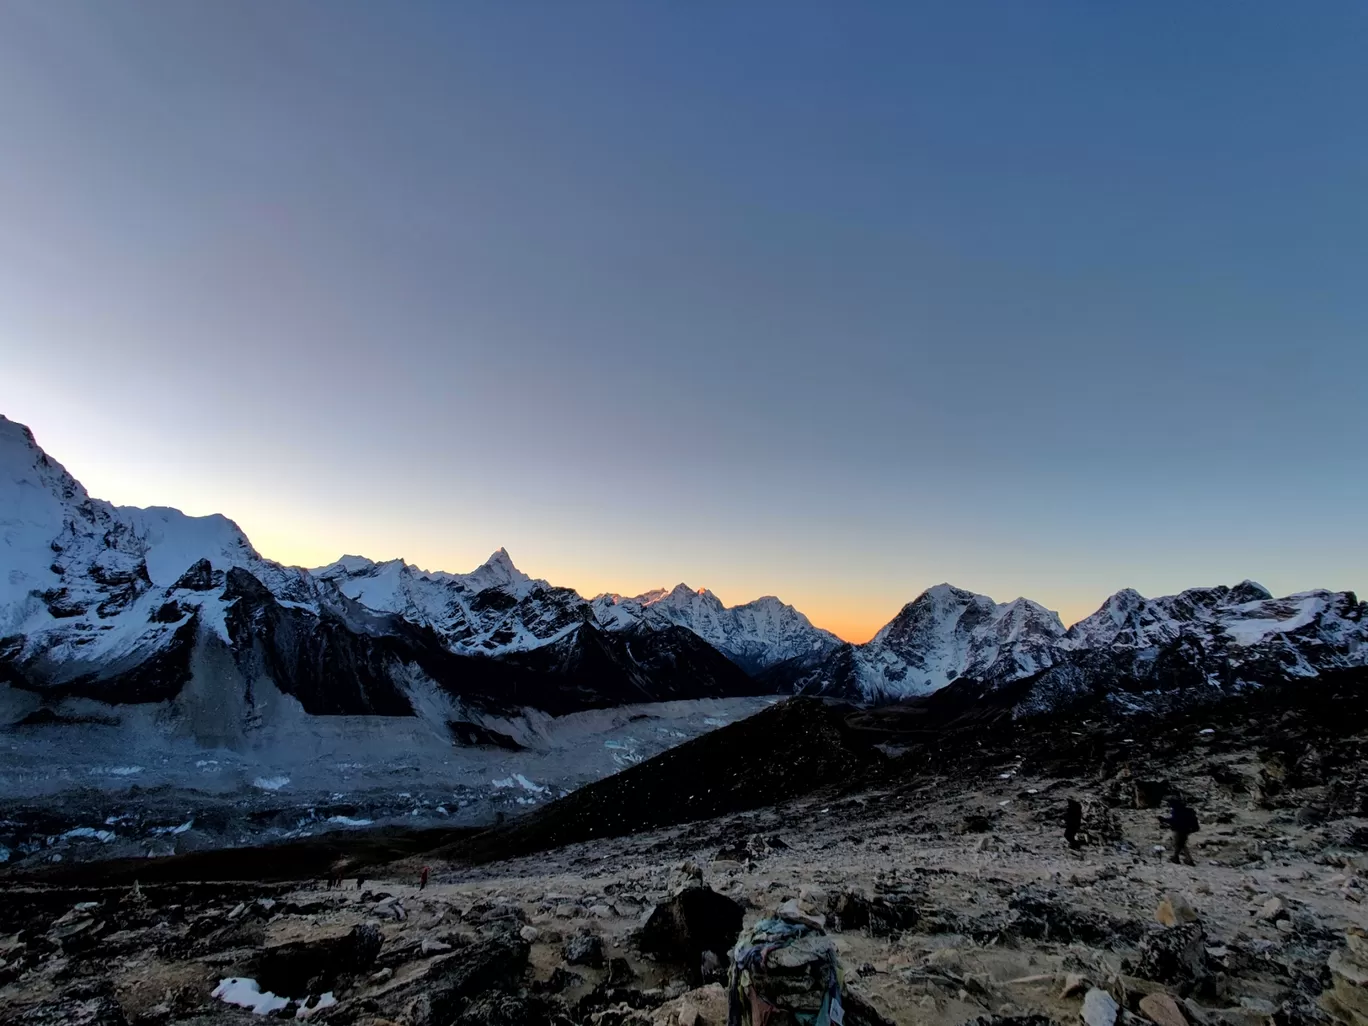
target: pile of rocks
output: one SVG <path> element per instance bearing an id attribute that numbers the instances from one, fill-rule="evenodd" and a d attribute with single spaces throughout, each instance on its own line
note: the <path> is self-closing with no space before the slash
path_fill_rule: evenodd
<path id="1" fill-rule="evenodd" d="M 1328 964 L 1333 983 L 1331 989 L 1321 995 L 1321 1007 L 1336 1019 L 1351 1026 L 1368 1026 L 1368 933 L 1356 927 L 1348 930 L 1346 946 L 1331 954 Z"/>

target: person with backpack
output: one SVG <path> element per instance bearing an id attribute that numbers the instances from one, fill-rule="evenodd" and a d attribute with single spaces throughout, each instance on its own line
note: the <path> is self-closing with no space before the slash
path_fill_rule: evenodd
<path id="1" fill-rule="evenodd" d="M 1080 845 L 1077 835 L 1082 826 L 1082 804 L 1076 798 L 1068 798 L 1066 806 L 1064 820 L 1064 834 L 1066 841 L 1071 849 L 1077 849 Z"/>
<path id="2" fill-rule="evenodd" d="M 1171 860 L 1175 865 L 1185 861 L 1189 865 L 1196 865 L 1187 847 L 1190 835 L 1201 829 L 1195 811 L 1175 797 L 1169 800 L 1169 815 L 1159 817 L 1160 825 L 1168 828 L 1173 832 L 1174 848 Z"/>

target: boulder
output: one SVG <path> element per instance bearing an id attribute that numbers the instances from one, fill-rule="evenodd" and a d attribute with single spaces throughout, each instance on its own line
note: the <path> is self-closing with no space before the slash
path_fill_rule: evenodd
<path id="1" fill-rule="evenodd" d="M 530 948 L 526 942 L 506 934 L 501 934 L 434 961 L 425 974 L 403 988 L 405 994 L 416 993 L 407 1006 L 404 1017 L 413 1026 L 444 1026 L 461 1017 L 467 1004 L 476 997 L 512 986 L 520 982 L 528 963 Z"/>
<path id="2" fill-rule="evenodd" d="M 1261 921 L 1271 923 L 1286 917 L 1287 913 L 1285 905 L 1279 897 L 1272 897 L 1263 905 L 1257 914 L 1256 918 Z"/>
<path id="3" fill-rule="evenodd" d="M 1169 892 L 1161 901 L 1156 911 L 1155 919 L 1166 927 L 1197 921 L 1199 917 L 1197 912 L 1185 896 L 1179 893 Z"/>
<path id="4" fill-rule="evenodd" d="M 1200 922 L 1190 922 L 1152 932 L 1140 940 L 1135 976 L 1178 987 L 1186 995 L 1204 976 L 1205 932 Z"/>
<path id="5" fill-rule="evenodd" d="M 1107 991 L 1094 987 L 1087 992 L 1079 1014 L 1087 1026 L 1115 1026 L 1120 1007 Z"/>
<path id="6" fill-rule="evenodd" d="M 568 939 L 562 949 L 562 957 L 568 965 L 601 968 L 605 961 L 602 941 L 599 936 L 590 934 L 578 934 Z"/>
<path id="7" fill-rule="evenodd" d="M 1346 946 L 1332 953 L 1327 964 L 1331 978 L 1331 988 L 1321 993 L 1320 1006 L 1337 1020 L 1350 1026 L 1368 1026 L 1368 934 L 1356 927 L 1349 930 Z"/>
<path id="8" fill-rule="evenodd" d="M 740 930 L 744 917 L 744 910 L 737 902 L 703 885 L 680 891 L 667 901 L 656 906 L 637 935 L 638 946 L 645 953 L 685 966 L 695 974 L 699 974 L 703 953 L 709 951 L 721 957 L 730 950 Z"/>
<path id="9" fill-rule="evenodd" d="M 244 976 L 256 980 L 261 990 L 292 997 L 300 997 L 332 990 L 344 976 L 366 973 L 373 967 L 383 944 L 383 936 L 377 926 L 360 923 L 344 935 L 291 942 L 264 948 L 252 957 Z"/>
<path id="10" fill-rule="evenodd" d="M 1187 1018 L 1175 999 L 1166 993 L 1155 993 L 1141 998 L 1138 1006 L 1141 1013 L 1158 1026 L 1189 1026 Z"/>
<path id="11" fill-rule="evenodd" d="M 881 895 L 871 898 L 857 891 L 847 891 L 829 897 L 827 906 L 832 928 L 839 932 L 850 930 L 868 929 L 872 936 L 886 936 L 915 928 L 920 917 L 920 909 L 914 898 L 908 895 L 894 894 Z"/>
<path id="12" fill-rule="evenodd" d="M 724 1026 L 727 1022 L 728 1003 L 725 989 L 720 984 L 712 984 L 688 992 L 656 1008 L 652 1013 L 650 1023 L 654 1026 Z"/>

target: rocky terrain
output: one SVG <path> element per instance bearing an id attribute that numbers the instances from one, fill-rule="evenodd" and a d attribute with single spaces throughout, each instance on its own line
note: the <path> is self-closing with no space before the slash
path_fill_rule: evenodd
<path id="1" fill-rule="evenodd" d="M 1362 1021 L 1368 853 L 1368 680 L 1344 673 L 1298 691 L 1279 687 L 1178 711 L 1119 717 L 1104 703 L 1051 718 L 1026 716 L 998 694 L 949 689 L 920 703 L 869 711 L 798 699 L 689 742 L 496 829 L 473 835 L 373 835 L 346 848 L 268 849 L 232 864 L 225 853 L 10 873 L 0 917 L 0 1023 L 218 1023 L 258 1021 L 245 1000 L 274 1015 L 351 1023 L 726 1023 L 729 944 L 782 910 L 837 957 L 846 1022 L 1033 1024 L 1252 1026 Z M 1193 866 L 1173 864 L 1156 806 L 1179 794 L 1199 812 Z M 1060 826 L 1068 797 L 1085 809 L 1079 849 L 1066 845 Z M 344 874 L 342 890 L 323 881 Z"/>

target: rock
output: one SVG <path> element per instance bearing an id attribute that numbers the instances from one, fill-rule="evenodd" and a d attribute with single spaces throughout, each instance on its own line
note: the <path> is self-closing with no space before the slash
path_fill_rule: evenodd
<path id="1" fill-rule="evenodd" d="M 537 992 L 544 993 L 560 993 L 585 981 L 583 977 L 562 967 L 556 967 L 546 981 L 534 983 L 532 989 Z"/>
<path id="2" fill-rule="evenodd" d="M 435 960 L 425 975 L 416 978 L 401 989 L 404 995 L 413 995 L 401 1017 L 414 1026 L 444 1026 L 453 1021 L 469 999 L 519 982 L 528 964 L 529 946 L 523 941 L 501 935 L 463 948 L 458 952 Z M 395 998 L 389 997 L 391 1007 L 400 1007 Z"/>
<path id="3" fill-rule="evenodd" d="M 1332 986 L 1321 994 L 1320 1006 L 1336 1019 L 1351 1026 L 1368 1026 L 1368 934 L 1355 926 L 1348 931 L 1346 946 L 1332 953 L 1328 962 Z"/>
<path id="4" fill-rule="evenodd" d="M 430 956 L 438 954 L 450 952 L 452 949 L 452 945 L 443 941 L 432 938 L 424 938 L 421 943 L 420 949 L 423 956 Z"/>
<path id="5" fill-rule="evenodd" d="M 704 887 L 703 869 L 689 860 L 676 866 L 670 888 L 670 894 L 674 896 L 688 890 Z"/>
<path id="6" fill-rule="evenodd" d="M 1272 897 L 1264 904 L 1256 916 L 1258 920 L 1272 923 L 1286 915 L 1286 907 L 1280 898 Z"/>
<path id="7" fill-rule="evenodd" d="M 642 952 L 683 965 L 697 975 L 704 951 L 723 955 L 730 950 L 740 930 L 744 917 L 744 910 L 737 902 L 706 887 L 700 886 L 681 891 L 667 901 L 656 906 L 636 936 Z"/>
<path id="8" fill-rule="evenodd" d="M 1275 1006 L 1267 1000 L 1248 996 L 1240 997 L 1240 1006 L 1245 1009 L 1259 1015 L 1270 1016 L 1276 1011 Z"/>
<path id="9" fill-rule="evenodd" d="M 1084 992 L 1090 985 L 1086 977 L 1078 973 L 1067 973 L 1060 989 L 1060 998 L 1067 998 L 1072 997 Z"/>
<path id="10" fill-rule="evenodd" d="M 1179 986 L 1185 994 L 1204 976 L 1205 931 L 1199 922 L 1182 924 L 1150 933 L 1140 940 L 1135 975 L 1164 984 Z"/>
<path id="11" fill-rule="evenodd" d="M 1161 901 L 1156 911 L 1156 920 L 1166 927 L 1197 921 L 1199 917 L 1196 911 L 1184 895 L 1178 893 L 1170 892 Z"/>
<path id="12" fill-rule="evenodd" d="M 1047 1016 L 1038 1014 L 1004 1014 L 1000 1013 L 993 1015 L 982 1015 L 965 1021 L 961 1026 L 1059 1026 L 1055 1021 Z M 933 1011 L 935 1007 L 935 999 L 928 995 L 922 999 L 922 1007 Z"/>
<path id="13" fill-rule="evenodd" d="M 1157 993 L 1144 996 L 1139 1003 L 1139 1011 L 1158 1026 L 1189 1026 L 1185 1015 L 1174 998 L 1166 993 Z"/>
<path id="14" fill-rule="evenodd" d="M 540 930 L 536 927 L 529 925 L 522 927 L 519 931 L 519 935 L 521 939 L 529 943 L 535 943 L 538 939 L 540 935 Z"/>
<path id="15" fill-rule="evenodd" d="M 483 1026 L 525 1026 L 530 1023 L 552 1022 L 552 1012 L 543 999 L 498 992 L 481 995 L 471 1001 L 458 1021 L 462 1023 L 477 1023 Z"/>
<path id="16" fill-rule="evenodd" d="M 1120 1007 L 1107 991 L 1094 987 L 1087 992 L 1079 1015 L 1088 1026 L 1115 1026 Z"/>
<path id="17" fill-rule="evenodd" d="M 871 898 L 857 891 L 847 891 L 829 898 L 828 905 L 831 928 L 839 932 L 867 928 L 872 936 L 882 937 L 913 929 L 920 919 L 920 907 L 911 895 L 890 893 Z"/>
<path id="18" fill-rule="evenodd" d="M 1054 891 L 1027 885 L 1019 889 L 1008 903 L 1014 915 L 1010 930 L 1022 938 L 1067 943 L 1080 942 L 1096 946 L 1108 946 L 1138 939 L 1143 928 L 1135 921 L 1114 919 L 1104 914 L 1077 908 L 1071 898 L 1063 897 Z"/>
<path id="19" fill-rule="evenodd" d="M 244 975 L 257 981 L 260 990 L 285 995 L 302 995 L 333 990 L 341 976 L 368 972 L 378 957 L 383 944 L 383 936 L 377 926 L 360 923 L 345 935 L 290 942 L 262 949 L 253 956 Z"/>
<path id="20" fill-rule="evenodd" d="M 711 984 L 688 992 L 656 1008 L 651 1014 L 650 1026 L 724 1026 L 727 1022 L 727 999 L 725 989 L 719 984 Z"/>
<path id="21" fill-rule="evenodd" d="M 605 919 L 612 918 L 615 914 L 613 908 L 606 904 L 596 904 L 589 907 L 590 913 L 599 918 Z"/>
<path id="22" fill-rule="evenodd" d="M 604 963 L 604 952 L 601 938 L 591 934 L 580 934 L 567 939 L 562 950 L 562 956 L 567 965 L 597 968 L 602 967 Z"/>
<path id="23" fill-rule="evenodd" d="M 370 975 L 367 979 L 373 984 L 381 984 L 386 982 L 394 976 L 394 969 L 386 967 Z"/>

